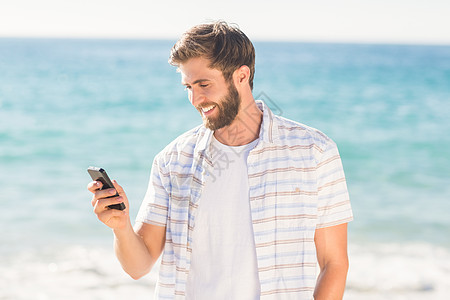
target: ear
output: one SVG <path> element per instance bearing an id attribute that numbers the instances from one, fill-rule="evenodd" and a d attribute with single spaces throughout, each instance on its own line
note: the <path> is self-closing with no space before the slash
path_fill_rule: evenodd
<path id="1" fill-rule="evenodd" d="M 236 70 L 235 71 L 233 75 L 233 78 L 236 86 L 244 86 L 249 84 L 250 70 L 248 66 L 244 65 L 243 65 Z"/>

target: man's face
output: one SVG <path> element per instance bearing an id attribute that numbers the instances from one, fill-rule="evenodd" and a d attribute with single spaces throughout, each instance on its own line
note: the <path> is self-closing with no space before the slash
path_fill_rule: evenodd
<path id="1" fill-rule="evenodd" d="M 205 126 L 212 130 L 220 129 L 229 125 L 234 121 L 239 111 L 241 99 L 238 92 L 233 82 L 226 82 L 221 71 L 209 68 L 209 60 L 202 58 L 193 58 L 180 65 L 179 69 L 182 76 L 182 83 L 188 91 L 188 96 L 190 101 L 202 116 Z"/>

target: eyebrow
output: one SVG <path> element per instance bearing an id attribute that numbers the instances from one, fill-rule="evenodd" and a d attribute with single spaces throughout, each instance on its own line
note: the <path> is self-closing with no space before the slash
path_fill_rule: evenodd
<path id="1" fill-rule="evenodd" d="M 212 81 L 209 79 L 198 79 L 194 81 L 191 85 L 193 85 L 203 82 L 208 81 Z M 182 82 L 182 85 L 189 85 L 188 83 L 184 82 Z"/>

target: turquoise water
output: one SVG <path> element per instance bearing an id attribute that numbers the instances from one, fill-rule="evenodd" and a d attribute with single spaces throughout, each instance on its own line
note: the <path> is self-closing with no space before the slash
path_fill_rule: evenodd
<path id="1" fill-rule="evenodd" d="M 89 181 L 86 169 L 90 164 L 106 168 L 111 177 L 116 178 L 126 190 L 131 202 L 131 216 L 134 217 L 145 192 L 153 156 L 178 135 L 201 122 L 199 115 L 191 106 L 181 84 L 179 74 L 166 62 L 173 41 L 0 39 L 0 252 L 10 262 L 0 263 L 0 271 L 15 268 L 3 281 L 0 277 L 0 287 L 24 280 L 27 268 L 19 261 L 28 256 L 31 261 L 43 263 L 42 271 L 36 275 L 51 281 L 58 273 L 54 267 L 71 260 L 63 255 L 68 249 L 83 249 L 70 256 L 74 266 L 89 261 L 90 250 L 99 248 L 103 256 L 111 255 L 111 234 L 93 215 L 89 194 L 84 188 Z M 405 265 L 430 266 L 429 260 L 438 253 L 444 258 L 450 257 L 450 46 L 255 43 L 257 55 L 254 97 L 264 99 L 276 113 L 320 129 L 336 141 L 341 152 L 355 216 L 349 228 L 350 248 L 355 261 L 376 265 L 384 258 L 387 264 L 400 251 Z M 399 282 L 393 288 L 397 292 L 399 287 L 410 290 L 408 284 L 413 282 L 412 292 L 449 292 L 449 265 L 443 269 L 433 261 L 433 272 L 445 279 L 427 278 L 416 284 L 411 280 Z M 349 292 L 367 291 L 367 283 L 349 273 Z M 26 299 L 30 294 L 18 297 L 20 291 L 0 292 L 0 299 Z M 49 299 L 62 292 L 48 287 Z M 364 298 L 384 292 L 374 287 Z M 80 278 L 88 271 L 74 267 Z M 418 244 L 424 250 L 415 256 Z M 95 261 L 96 269 L 107 268 Z M 355 266 L 353 275 L 362 270 Z"/>

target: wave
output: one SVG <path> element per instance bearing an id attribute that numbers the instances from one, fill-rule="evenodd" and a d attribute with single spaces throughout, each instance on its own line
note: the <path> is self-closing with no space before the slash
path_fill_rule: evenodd
<path id="1" fill-rule="evenodd" d="M 403 244 L 391 244 L 349 245 L 350 266 L 348 276 L 346 293 L 344 299 L 350 300 L 363 299 L 390 299 L 395 300 L 406 299 L 410 300 L 419 299 L 449 299 L 450 293 L 450 253 L 449 249 L 425 243 Z"/>
<path id="2" fill-rule="evenodd" d="M 0 280 L 0 299 L 9 300 L 16 300 L 35 299 L 44 300 L 65 299 L 69 300 L 84 299 L 88 300 L 93 299 L 105 300 L 110 299 L 139 299 L 144 298 L 151 299 L 157 276 L 155 269 L 146 277 L 136 281 L 130 278 L 121 268 L 119 262 L 115 259 L 112 248 L 94 248 L 86 246 L 74 246 L 60 249 L 45 249 L 23 252 L 10 256 L 7 263 L 0 263 L 0 272 L 2 276 Z"/>
<path id="3" fill-rule="evenodd" d="M 130 278 L 121 268 L 114 255 L 112 247 L 104 246 L 75 245 L 60 247 L 47 247 L 39 249 L 27 250 L 6 254 L 6 259 L 0 262 L 0 299 L 8 300 L 43 299 L 84 299 L 88 300 L 93 299 L 134 299 L 143 298 L 152 299 L 158 271 L 157 266 L 145 277 L 136 281 Z M 450 249 L 428 244 L 379 244 L 366 245 L 354 244 L 349 245 L 350 266 L 344 299 L 348 300 L 365 299 L 370 300 L 391 299 L 395 300 L 406 299 L 410 300 L 421 299 L 447 300 L 450 294 Z"/>

